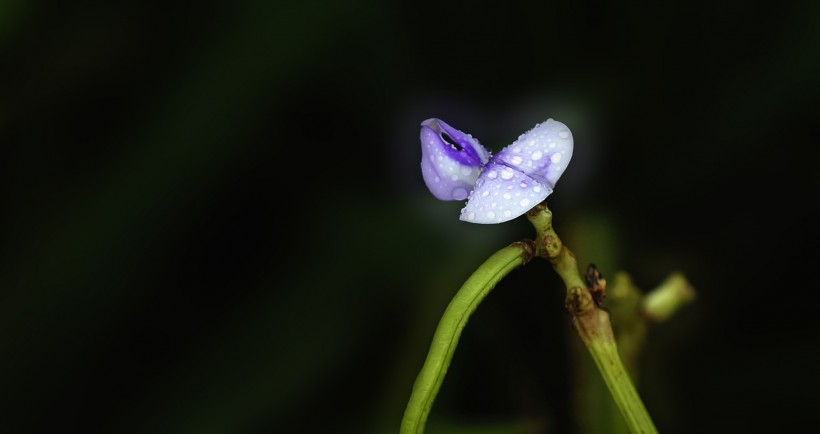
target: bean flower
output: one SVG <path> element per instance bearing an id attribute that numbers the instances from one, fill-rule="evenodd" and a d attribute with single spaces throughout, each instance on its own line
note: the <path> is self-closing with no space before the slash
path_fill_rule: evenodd
<path id="1" fill-rule="evenodd" d="M 422 148 L 421 170 L 426 186 L 436 198 L 447 201 L 467 199 L 465 207 L 461 209 L 460 220 L 480 224 L 491 224 L 505 222 L 524 214 L 552 193 L 556 183 L 566 168 L 572 156 L 573 140 L 571 132 L 563 123 L 550 119 L 536 125 L 494 156 L 472 136 L 454 128 L 440 119 L 430 118 L 421 123 L 420 137 Z"/>

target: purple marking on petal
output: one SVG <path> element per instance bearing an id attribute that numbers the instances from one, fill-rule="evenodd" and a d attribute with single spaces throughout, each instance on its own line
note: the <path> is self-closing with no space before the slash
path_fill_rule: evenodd
<path id="1" fill-rule="evenodd" d="M 511 220 L 525 213 L 543 200 L 554 190 L 520 171 L 504 165 L 490 161 L 476 181 L 474 189 L 470 195 L 467 204 L 461 211 L 460 220 L 473 223 L 486 224 L 500 223 Z"/>
<path id="2" fill-rule="evenodd" d="M 473 138 L 436 119 L 428 119 L 422 123 L 420 138 L 422 149 L 421 169 L 425 184 L 435 197 L 441 200 L 464 200 L 472 189 L 483 165 L 489 160 L 490 153 Z M 441 137 L 442 127 L 461 149 L 456 149 Z"/>
<path id="3" fill-rule="evenodd" d="M 492 157 L 493 162 L 503 164 L 518 170 L 549 187 L 553 188 L 567 166 L 572 156 L 573 150 L 573 139 L 570 130 L 562 123 L 549 118 L 523 134 L 514 142 L 503 149 L 499 153 Z"/>
<path id="4" fill-rule="evenodd" d="M 484 164 L 490 159 L 490 153 L 475 139 L 472 136 L 454 128 L 440 119 L 434 118 L 430 118 L 421 123 L 422 129 L 428 128 L 440 137 L 441 142 L 446 145 L 445 149 L 451 158 L 455 159 L 465 165 L 476 167 Z"/>

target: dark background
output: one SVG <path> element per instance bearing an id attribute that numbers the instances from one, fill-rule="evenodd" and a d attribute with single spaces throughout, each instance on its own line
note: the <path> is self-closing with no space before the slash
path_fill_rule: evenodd
<path id="1" fill-rule="evenodd" d="M 638 387 L 661 433 L 788 432 L 817 424 L 817 337 L 817 103 L 820 96 L 820 2 L 674 2 L 646 5 L 616 2 L 455 2 L 301 1 L 175 2 L 153 6 L 130 1 L 104 3 L 5 0 L 0 7 L 0 133 L 2 141 L 2 261 L 0 269 L 0 433 L 395 433 L 439 316 L 463 280 L 495 250 L 533 233 L 525 219 L 488 227 L 457 221 L 461 203 L 436 201 L 420 178 L 419 122 L 437 116 L 497 151 L 538 122 L 554 117 L 573 129 L 575 157 L 549 200 L 558 230 L 568 242 L 598 233 L 608 257 L 596 259 L 591 248 L 575 248 L 582 262 L 597 261 L 605 277 L 623 268 L 647 291 L 676 269 L 685 273 L 699 293 L 696 301 L 650 332 Z M 569 329 L 559 281 L 546 263 L 535 261 L 502 281 L 469 322 L 430 419 L 431 433 L 529 422 L 536 432 L 576 433 Z"/>

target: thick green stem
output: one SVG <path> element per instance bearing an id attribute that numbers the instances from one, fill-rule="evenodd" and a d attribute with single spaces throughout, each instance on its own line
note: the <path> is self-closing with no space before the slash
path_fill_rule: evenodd
<path id="1" fill-rule="evenodd" d="M 620 359 L 615 343 L 604 340 L 593 340 L 586 345 L 591 354 L 626 422 L 631 431 L 637 433 L 658 433 L 642 401 L 628 375 Z"/>
<path id="2" fill-rule="evenodd" d="M 567 288 L 566 307 L 573 317 L 573 326 L 591 355 L 626 423 L 632 433 L 658 433 L 656 428 L 633 384 L 619 356 L 611 325 L 609 313 L 599 307 L 596 300 L 578 269 L 576 257 L 562 242 L 552 227 L 552 212 L 542 203 L 533 208 L 527 215 L 536 230 L 536 255 L 547 259 L 562 279 Z"/>
<path id="3" fill-rule="evenodd" d="M 423 432 L 429 412 L 445 376 L 462 331 L 473 312 L 499 281 L 513 270 L 526 263 L 532 258 L 535 251 L 532 241 L 527 240 L 514 243 L 500 250 L 487 259 L 467 280 L 455 295 L 446 309 L 435 332 L 426 360 L 416 380 L 402 420 L 400 434 L 419 434 Z"/>

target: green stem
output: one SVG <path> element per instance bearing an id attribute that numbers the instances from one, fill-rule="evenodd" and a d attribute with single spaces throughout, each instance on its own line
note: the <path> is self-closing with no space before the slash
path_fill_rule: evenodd
<path id="1" fill-rule="evenodd" d="M 615 343 L 603 340 L 592 340 L 587 347 L 623 416 L 628 427 L 635 433 L 654 433 L 658 432 L 624 367 L 619 356 Z"/>
<path id="2" fill-rule="evenodd" d="M 573 325 L 591 355 L 626 423 L 632 433 L 658 433 L 656 428 L 637 392 L 619 356 L 608 312 L 599 308 L 578 268 L 575 256 L 562 242 L 552 227 L 552 212 L 542 202 L 526 214 L 536 230 L 536 255 L 547 259 L 562 279 L 567 289 L 566 306 L 573 317 Z"/>
<path id="3" fill-rule="evenodd" d="M 402 420 L 400 434 L 416 434 L 423 433 L 427 417 L 445 376 L 462 331 L 473 312 L 499 281 L 513 270 L 526 263 L 531 259 L 535 250 L 532 241 L 527 240 L 514 243 L 500 250 L 487 259 L 465 282 L 448 305 L 437 327 L 425 362 L 416 380 Z"/>

